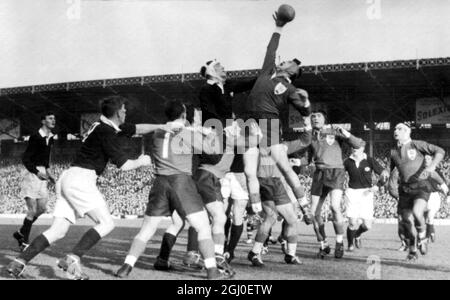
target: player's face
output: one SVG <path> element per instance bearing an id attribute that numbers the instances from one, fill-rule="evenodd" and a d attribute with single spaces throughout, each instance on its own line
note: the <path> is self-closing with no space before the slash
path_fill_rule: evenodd
<path id="1" fill-rule="evenodd" d="M 353 148 L 352 149 L 352 154 L 356 156 L 361 156 L 364 152 L 364 147 L 362 147 L 357 149 Z"/>
<path id="2" fill-rule="evenodd" d="M 315 113 L 311 115 L 311 124 L 313 128 L 317 129 L 321 129 L 325 124 L 325 117 L 320 113 Z"/>
<path id="3" fill-rule="evenodd" d="M 118 112 L 118 116 L 119 118 L 120 124 L 124 124 L 125 122 L 126 114 L 126 110 L 125 105 L 122 105 L 122 106 Z"/>
<path id="4" fill-rule="evenodd" d="M 215 71 L 219 77 L 223 78 L 221 79 L 226 79 L 226 72 L 224 67 L 219 63 L 217 63 L 214 67 Z"/>
<path id="5" fill-rule="evenodd" d="M 277 68 L 278 71 L 282 71 L 286 72 L 290 75 L 292 76 L 293 75 L 298 74 L 299 68 L 299 67 L 295 62 L 291 61 L 285 61 L 281 63 L 280 63 Z"/>
<path id="6" fill-rule="evenodd" d="M 42 120 L 43 125 L 49 129 L 54 129 L 56 125 L 56 119 L 54 115 L 47 115 L 43 121 Z"/>
<path id="7" fill-rule="evenodd" d="M 394 138 L 395 140 L 400 141 L 408 139 L 410 136 L 410 131 L 408 127 L 406 125 L 402 124 L 398 124 L 395 128 L 394 133 Z"/>

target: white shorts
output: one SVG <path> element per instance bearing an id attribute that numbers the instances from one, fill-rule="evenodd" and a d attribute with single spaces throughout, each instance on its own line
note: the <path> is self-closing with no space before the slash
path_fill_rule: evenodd
<path id="1" fill-rule="evenodd" d="M 23 200 L 24 198 L 39 199 L 48 199 L 49 195 L 48 188 L 48 181 L 39 179 L 37 175 L 33 173 L 27 171 L 22 181 L 21 185 L 21 189 L 20 196 Z M 39 172 L 46 173 L 45 167 L 38 166 L 37 168 Z"/>
<path id="2" fill-rule="evenodd" d="M 347 204 L 346 213 L 348 218 L 370 220 L 374 219 L 374 194 L 370 188 L 366 189 L 354 189 L 348 188 L 345 192 L 347 199 Z"/>
<path id="3" fill-rule="evenodd" d="M 77 218 L 81 218 L 85 216 L 85 214 L 95 209 L 106 206 L 105 199 L 98 189 L 96 185 L 97 176 L 95 171 L 77 167 L 72 167 L 63 172 L 56 184 L 56 196 L 57 198 L 53 214 L 54 217 L 60 217 L 66 219 L 72 223 L 76 222 Z"/>
<path id="4" fill-rule="evenodd" d="M 247 186 L 246 177 L 244 173 L 227 173 L 223 179 L 221 179 L 221 192 L 223 199 L 227 199 L 231 197 L 234 200 L 248 200 L 249 198 Z"/>
<path id="5" fill-rule="evenodd" d="M 433 192 L 435 193 L 431 193 L 428 202 L 427 210 L 436 212 L 439 211 L 439 210 L 441 206 L 441 200 L 440 196 L 438 192 Z"/>

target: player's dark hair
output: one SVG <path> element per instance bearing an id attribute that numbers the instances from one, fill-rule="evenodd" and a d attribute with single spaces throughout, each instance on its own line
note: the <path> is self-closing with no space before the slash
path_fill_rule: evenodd
<path id="1" fill-rule="evenodd" d="M 315 111 L 311 114 L 319 114 L 323 115 L 323 116 L 325 120 L 325 124 L 329 123 L 328 122 L 328 116 L 326 112 L 322 110 L 318 110 L 316 111 Z"/>
<path id="2" fill-rule="evenodd" d="M 42 121 L 46 119 L 46 117 L 51 116 L 55 116 L 55 113 L 52 111 L 48 111 L 44 112 L 42 115 L 41 113 L 41 117 L 40 120 Z"/>
<path id="3" fill-rule="evenodd" d="M 206 73 L 206 69 L 208 69 L 205 67 L 208 66 L 213 62 L 212 60 L 207 62 L 206 61 L 206 66 L 204 66 L 201 67 L 200 72 L 201 76 L 205 78 L 207 77 Z"/>
<path id="4" fill-rule="evenodd" d="M 181 117 L 181 116 L 185 111 L 186 113 L 186 107 L 181 100 L 172 100 L 167 103 L 165 109 L 165 114 L 169 121 L 173 121 Z"/>
<path id="5" fill-rule="evenodd" d="M 107 118 L 109 118 L 113 117 L 115 113 L 116 113 L 121 109 L 123 105 L 126 105 L 127 101 L 127 99 L 121 96 L 109 96 L 100 100 L 100 110 L 103 115 Z"/>

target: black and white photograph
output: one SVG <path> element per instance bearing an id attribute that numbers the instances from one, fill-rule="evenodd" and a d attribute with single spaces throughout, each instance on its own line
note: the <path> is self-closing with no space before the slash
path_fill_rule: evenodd
<path id="1" fill-rule="evenodd" d="M 167 296 L 275 296 L 281 290 L 275 281 L 324 280 L 450 280 L 450 0 L 0 0 L 0 280 L 151 280 L 170 285 Z"/>

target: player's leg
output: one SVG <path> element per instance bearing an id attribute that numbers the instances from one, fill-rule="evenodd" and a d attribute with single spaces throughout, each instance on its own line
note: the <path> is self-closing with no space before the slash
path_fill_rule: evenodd
<path id="1" fill-rule="evenodd" d="M 314 218 L 313 225 L 314 229 L 317 239 L 320 244 L 319 252 L 318 257 L 322 258 L 330 253 L 331 250 L 328 244 L 327 238 L 325 230 L 325 224 L 322 213 L 322 209 L 328 193 L 324 193 L 324 195 L 320 196 L 312 195 L 311 200 L 312 198 L 311 205 L 311 209 L 314 214 Z"/>
<path id="2" fill-rule="evenodd" d="M 434 224 L 434 220 L 436 215 L 440 208 L 441 203 L 441 199 L 439 194 L 437 193 L 432 193 L 428 202 L 428 209 L 426 218 L 427 228 L 427 237 L 430 241 L 434 243 L 436 238 L 436 236 Z"/>
<path id="3" fill-rule="evenodd" d="M 277 164 L 285 179 L 288 184 L 291 188 L 295 196 L 299 203 L 301 208 L 304 215 L 304 219 L 307 224 L 311 224 L 312 220 L 312 215 L 310 207 L 308 202 L 305 196 L 305 191 L 303 187 L 297 174 L 293 170 L 288 158 L 287 149 L 285 145 L 281 144 L 277 144 L 270 147 L 272 157 Z"/>
<path id="4" fill-rule="evenodd" d="M 172 215 L 172 223 L 167 229 L 163 236 L 161 244 L 160 253 L 154 265 L 155 269 L 160 270 L 170 270 L 171 268 L 169 261 L 170 254 L 176 242 L 176 240 L 180 232 L 184 229 L 185 223 L 183 219 L 179 215 L 175 210 Z"/>
<path id="5" fill-rule="evenodd" d="M 36 214 L 37 212 L 37 200 L 29 197 L 25 197 L 26 206 L 27 208 L 27 212 L 23 222 L 23 224 L 19 230 L 12 235 L 17 240 L 19 247 L 22 251 L 28 246 L 29 242 L 29 237 L 33 223 L 37 220 Z"/>
<path id="6" fill-rule="evenodd" d="M 414 222 L 418 237 L 418 243 L 419 249 L 422 255 L 426 254 L 428 250 L 428 246 L 427 244 L 428 240 L 426 236 L 426 229 L 425 212 L 427 208 L 427 201 L 424 199 L 418 198 L 420 199 L 415 199 L 413 208 Z"/>
<path id="7" fill-rule="evenodd" d="M 205 210 L 204 210 L 190 214 L 186 217 L 189 222 L 193 228 L 195 228 L 198 234 L 198 247 L 201 254 L 204 260 L 204 265 L 207 271 L 208 279 L 215 279 L 221 276 L 218 271 L 217 266 L 215 255 L 215 251 L 214 242 L 212 238 L 212 233 L 210 225 L 208 216 Z M 235 274 L 225 274 L 231 276 Z"/>
<path id="8" fill-rule="evenodd" d="M 224 250 L 225 235 L 224 231 L 226 220 L 225 209 L 222 201 L 215 201 L 206 204 L 205 206 L 212 220 L 212 235 L 215 246 L 215 251 L 216 255 L 223 256 Z"/>
<path id="9" fill-rule="evenodd" d="M 330 192 L 331 200 L 331 209 L 333 216 L 333 224 L 336 235 L 336 239 L 335 258 L 342 258 L 344 254 L 344 244 L 343 240 L 344 236 L 344 218 L 341 210 L 341 206 L 343 191 L 339 189 L 334 189 Z"/>
<path id="10" fill-rule="evenodd" d="M 401 211 L 401 222 L 403 230 L 403 232 L 409 251 L 409 253 L 407 257 L 407 260 L 417 260 L 418 258 L 417 251 L 416 236 L 413 229 L 413 223 L 414 221 L 413 212 L 412 208 L 402 208 Z"/>
<path id="11" fill-rule="evenodd" d="M 350 218 L 349 216 L 349 223 L 347 228 L 347 232 L 348 250 L 350 252 L 354 251 L 355 245 L 356 232 L 358 231 L 359 227 L 359 223 L 357 218 Z"/>
<path id="12" fill-rule="evenodd" d="M 248 253 L 248 258 L 254 266 L 262 267 L 264 264 L 261 258 L 261 254 L 264 243 L 269 235 L 269 233 L 272 227 L 276 222 L 277 218 L 277 213 L 275 205 L 273 201 L 266 201 L 262 203 L 262 204 L 265 215 L 264 221 L 260 225 L 257 231 L 254 244 L 252 250 Z"/>
<path id="13" fill-rule="evenodd" d="M 13 277 L 19 278 L 22 274 L 24 270 L 26 265 L 35 257 L 42 252 L 52 244 L 58 240 L 63 238 L 66 234 L 69 228 L 71 223 L 68 219 L 59 217 L 55 217 L 52 224 L 50 228 L 43 233 L 37 236 L 23 252 L 12 262 L 8 265 L 7 270 Z"/>
<path id="14" fill-rule="evenodd" d="M 297 215 L 295 211 L 294 205 L 291 203 L 287 203 L 285 204 L 277 205 L 277 210 L 284 220 L 285 227 L 285 231 L 284 235 L 286 236 L 287 244 L 286 251 L 285 262 L 289 264 L 300 264 L 302 263 L 296 255 L 297 246 L 298 238 L 298 220 Z"/>
<path id="15" fill-rule="evenodd" d="M 234 256 L 234 252 L 239 242 L 241 236 L 243 232 L 244 222 L 244 216 L 246 207 L 247 207 L 248 202 L 247 198 L 242 200 L 233 200 L 232 212 L 233 212 L 231 229 L 230 236 L 227 247 L 227 253 L 226 257 L 229 263 L 233 260 Z"/>
<path id="16" fill-rule="evenodd" d="M 253 147 L 245 151 L 243 155 L 244 167 L 244 171 L 246 176 L 249 195 L 250 203 L 257 203 L 261 202 L 260 191 L 260 187 L 259 182 L 257 176 L 257 172 L 259 153 L 259 148 Z"/>
<path id="17" fill-rule="evenodd" d="M 359 212 L 360 210 L 359 216 L 362 222 L 355 234 L 355 244 L 357 248 L 362 248 L 362 234 L 363 234 L 371 229 L 374 217 L 374 193 L 370 190 L 366 190 L 362 192 L 359 208 Z"/>
<path id="18" fill-rule="evenodd" d="M 124 263 L 114 274 L 116 277 L 123 278 L 128 276 L 132 270 L 136 262 L 145 250 L 148 242 L 152 238 L 156 231 L 160 222 L 162 221 L 164 217 L 173 215 L 170 209 L 169 194 L 171 188 L 168 176 L 157 176 L 149 193 L 149 198 L 143 221 L 139 233 L 134 238 L 128 254 L 125 259 Z"/>

